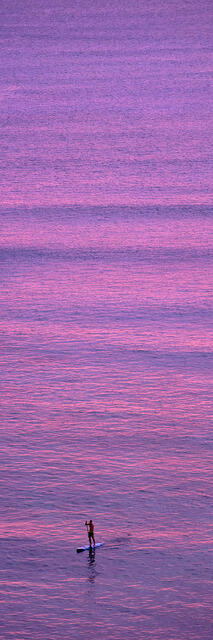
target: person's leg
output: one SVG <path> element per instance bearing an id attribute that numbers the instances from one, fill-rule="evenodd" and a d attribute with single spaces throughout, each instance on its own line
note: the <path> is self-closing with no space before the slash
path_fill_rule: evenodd
<path id="1" fill-rule="evenodd" d="M 92 546 L 92 534 L 90 533 L 88 533 L 89 541 L 90 546 Z"/>
<path id="2" fill-rule="evenodd" d="M 93 532 L 92 537 L 94 545 L 95 547 L 95 541 L 94 534 Z"/>

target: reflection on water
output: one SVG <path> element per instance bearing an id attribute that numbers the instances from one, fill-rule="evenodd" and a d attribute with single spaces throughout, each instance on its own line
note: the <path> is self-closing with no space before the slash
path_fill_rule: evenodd
<path id="1" fill-rule="evenodd" d="M 91 584 L 93 584 L 95 581 L 96 576 L 95 561 L 95 549 L 91 549 L 89 550 L 88 559 L 88 565 L 89 569 L 88 574 L 88 579 Z"/>
<path id="2" fill-rule="evenodd" d="M 2 604 L 9 614 L 4 622 L 3 639 L 28 640 L 29 634 L 36 640 L 85 640 L 89 630 L 97 640 L 170 640 L 212 640 L 211 565 L 209 554 L 211 547 L 212 445 L 210 428 L 212 415 L 212 261 L 210 253 L 209 212 L 166 210 L 150 217 L 152 212 L 126 211 L 126 217 L 109 208 L 97 214 L 101 220 L 101 234 L 97 217 L 80 211 L 60 217 L 60 243 L 84 242 L 91 237 L 96 250 L 90 260 L 90 246 L 83 252 L 47 252 L 50 228 L 51 243 L 55 243 L 55 225 L 59 224 L 58 212 L 40 214 L 30 213 L 22 221 L 27 235 L 28 251 L 9 251 L 3 254 L 0 370 L 2 378 L 0 567 Z M 96 538 L 106 544 L 99 549 L 76 555 L 76 548 L 85 544 L 85 521 L 89 513 L 95 524 Z M 11 234 L 20 236 L 20 216 L 14 213 Z M 194 256 L 201 230 L 203 251 Z M 137 235 L 137 251 L 128 248 Z M 175 223 L 177 223 L 178 252 L 175 247 Z M 170 251 L 166 250 L 166 233 L 171 242 Z M 122 251 L 115 251 L 121 235 Z M 76 216 L 81 233 L 76 235 Z M 34 234 L 36 219 L 40 234 Z M 102 238 L 109 250 L 103 252 Z M 34 247 L 31 255 L 30 243 L 32 238 Z M 41 237 L 43 250 L 38 250 Z"/>

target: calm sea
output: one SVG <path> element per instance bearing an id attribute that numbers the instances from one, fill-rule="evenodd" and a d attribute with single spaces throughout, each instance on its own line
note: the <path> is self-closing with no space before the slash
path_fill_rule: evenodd
<path id="1" fill-rule="evenodd" d="M 212 640 L 212 443 L 213 311 L 212 150 L 212 0 L 186 0 L 30 0 L 1 0 L 0 33 L 1 174 L 0 229 L 1 292 L 0 317 L 1 439 L 0 597 L 1 601 L 0 640 L 154 640 Z M 93 556 L 75 553 L 77 546 L 87 543 L 85 519 L 94 519 L 96 539 L 105 543 Z"/>
<path id="2" fill-rule="evenodd" d="M 1 375 L 2 379 L 0 568 L 2 613 L 0 637 L 4 640 L 83 640 L 91 635 L 99 640 L 212 640 L 212 634 L 212 398 L 212 268 L 213 244 L 211 211 L 209 207 L 82 207 L 10 209 L 1 214 L 1 267 L 2 289 L 1 320 Z M 85 519 L 94 519 L 97 541 L 104 541 L 104 546 L 91 557 L 88 552 L 78 555 L 75 547 L 86 543 Z"/>

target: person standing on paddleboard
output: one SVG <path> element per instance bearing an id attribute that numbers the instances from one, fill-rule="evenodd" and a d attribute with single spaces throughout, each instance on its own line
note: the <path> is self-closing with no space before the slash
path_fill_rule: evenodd
<path id="1" fill-rule="evenodd" d="M 86 520 L 85 525 L 86 527 L 87 525 L 87 529 L 89 541 L 90 546 L 92 546 L 92 540 L 95 548 L 94 528 L 94 525 L 91 519 L 90 520 L 88 523 Z M 88 528 L 89 526 L 89 530 Z"/>

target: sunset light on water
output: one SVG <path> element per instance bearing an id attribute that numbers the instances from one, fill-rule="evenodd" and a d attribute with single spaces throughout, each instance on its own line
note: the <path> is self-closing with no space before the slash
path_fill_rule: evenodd
<path id="1" fill-rule="evenodd" d="M 2 0 L 1 110 L 2 114 L 1 227 L 0 250 L 2 282 L 0 316 L 1 346 L 1 487 L 0 552 L 1 624 L 0 640 L 86 640 L 90 635 L 96 640 L 212 640 L 212 379 L 213 375 L 212 328 L 212 270 L 213 244 L 212 221 L 211 107 L 212 3 L 188 2 L 97 2 L 27 2 Z M 76 549 L 88 544 L 86 521 L 94 521 L 96 542 L 104 542 L 103 547 L 77 554 Z"/>

